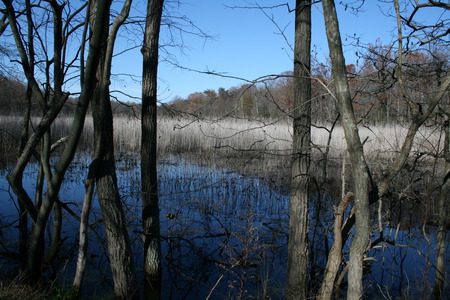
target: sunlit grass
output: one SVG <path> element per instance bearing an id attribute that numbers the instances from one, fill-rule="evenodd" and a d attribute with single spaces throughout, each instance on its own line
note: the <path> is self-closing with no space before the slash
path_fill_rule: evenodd
<path id="1" fill-rule="evenodd" d="M 284 156 L 292 154 L 292 125 L 290 120 L 283 119 L 275 120 L 263 120 L 259 121 L 233 118 L 218 120 L 197 119 L 190 117 L 161 117 L 158 121 L 158 136 L 157 140 L 158 152 L 162 154 L 192 153 L 206 155 L 210 157 L 218 156 L 227 157 L 242 157 L 248 155 L 256 155 Z M 365 152 L 369 160 L 391 159 L 400 151 L 408 129 L 401 125 L 395 125 L 377 126 L 373 125 L 369 127 L 359 126 L 359 133 L 364 145 Z M 313 127 L 311 132 L 313 153 L 319 151 L 323 152 L 329 146 L 331 159 L 341 156 L 346 151 L 346 144 L 342 127 L 337 125 L 330 133 L 331 125 L 326 123 Z M 114 122 L 114 136 L 117 153 L 126 152 L 140 152 L 140 120 L 136 117 L 115 117 Z M 412 150 L 412 155 L 419 153 L 435 154 L 441 152 L 443 139 L 441 131 L 436 127 L 422 127 L 416 136 Z M 12 116 L 0 116 L 0 127 L 2 131 L 2 146 L 11 148 L 16 147 L 20 130 L 21 118 Z M 68 118 L 61 118 L 56 120 L 52 128 L 55 137 L 54 142 L 59 138 L 69 134 L 72 120 Z M 85 149 L 92 147 L 93 131 L 92 117 L 87 117 L 84 130 L 80 142 L 80 148 Z M 31 122 L 35 127 L 39 120 L 35 117 Z M 328 145 L 329 134 L 332 136 Z"/>

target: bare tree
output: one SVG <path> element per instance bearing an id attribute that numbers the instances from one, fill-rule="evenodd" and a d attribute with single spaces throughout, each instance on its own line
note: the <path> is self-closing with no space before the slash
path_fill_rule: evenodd
<path id="1" fill-rule="evenodd" d="M 444 156 L 445 162 L 444 179 L 438 197 L 438 224 L 437 245 L 436 264 L 435 283 L 433 289 L 433 295 L 434 299 L 445 299 L 444 289 L 445 283 L 445 278 L 446 266 L 445 255 L 447 246 L 446 241 L 446 236 L 449 224 L 450 224 L 448 216 L 448 202 L 450 191 L 450 121 L 447 114 L 447 119 L 444 124 L 445 135 L 444 148 Z"/>
<path id="2" fill-rule="evenodd" d="M 125 21 L 128 16 L 132 0 L 126 0 L 121 12 L 115 19 L 108 33 L 108 27 L 101 28 L 102 41 L 99 45 L 103 45 L 100 60 L 100 66 L 97 72 L 97 85 L 92 100 L 92 107 L 94 126 L 94 155 L 90 170 L 96 181 L 98 198 L 102 212 L 106 233 L 113 277 L 115 296 L 121 299 L 131 299 L 137 297 L 137 290 L 135 279 L 134 266 L 130 241 L 127 229 L 127 224 L 121 201 L 117 183 L 114 152 L 113 129 L 113 118 L 110 100 L 110 93 L 109 89 L 114 45 L 119 28 Z M 90 11 L 95 12 L 102 1 L 92 1 Z M 105 2 L 109 2 L 106 13 L 101 16 L 108 22 L 110 1 Z M 99 19 L 89 20 L 95 24 Z"/>
<path id="3" fill-rule="evenodd" d="M 295 36 L 294 59 L 294 104 L 292 112 L 293 118 L 293 148 L 290 209 L 287 282 L 287 288 L 286 295 L 287 299 L 307 299 L 308 285 L 308 203 L 310 175 L 311 131 L 311 12 L 311 1 L 305 0 L 297 0 L 295 14 Z"/>
<path id="4" fill-rule="evenodd" d="M 348 279 L 349 283 L 348 294 L 348 299 L 358 299 L 363 296 L 362 269 L 364 254 L 369 249 L 370 220 L 369 205 L 379 199 L 379 226 L 380 236 L 379 240 L 383 240 L 382 209 L 382 200 L 385 196 L 392 181 L 405 165 L 410 154 L 415 136 L 422 125 L 431 115 L 447 90 L 450 78 L 445 79 L 431 98 L 425 109 L 414 98 L 408 90 L 404 73 L 404 69 L 407 64 L 404 61 L 403 44 L 402 19 L 398 1 L 394 0 L 394 6 L 397 20 L 398 48 L 397 58 L 395 62 L 395 70 L 396 82 L 403 100 L 408 106 L 410 111 L 409 126 L 407 134 L 400 151 L 386 170 L 381 175 L 377 186 L 373 181 L 363 153 L 349 90 L 336 13 L 334 1 L 322 1 L 324 9 L 325 20 L 337 101 L 352 166 L 353 186 L 355 193 L 355 217 L 352 222 L 352 217 L 343 229 L 343 239 L 347 238 L 350 227 L 355 223 L 356 230 L 354 239 L 351 246 Z"/>
<path id="5" fill-rule="evenodd" d="M 142 102 L 141 137 L 141 164 L 142 212 L 144 238 L 144 294 L 147 299 L 161 299 L 161 278 L 162 274 L 161 265 L 161 252 L 160 229 L 158 196 L 157 175 L 157 161 L 156 157 L 157 147 L 157 78 L 158 56 L 160 26 L 164 0 L 148 0 L 144 41 L 142 49 L 143 59 Z"/>
<path id="6" fill-rule="evenodd" d="M 356 219 L 356 227 L 355 236 L 351 246 L 350 253 L 348 280 L 349 284 L 347 298 L 350 299 L 361 299 L 363 295 L 363 284 L 362 280 L 363 272 L 363 262 L 364 256 L 370 241 L 370 225 L 369 194 L 371 190 L 371 186 L 369 170 L 366 162 L 361 141 L 358 132 L 357 124 L 352 105 L 352 100 L 347 80 L 347 76 L 336 10 L 335 5 L 333 0 L 322 0 L 325 19 L 327 37 L 332 65 L 332 72 L 339 111 L 341 114 L 341 121 L 344 131 L 352 168 L 355 201 Z"/>
<path id="7" fill-rule="evenodd" d="M 31 65 L 34 61 L 35 52 L 31 49 L 27 51 L 22 39 L 23 34 L 20 17 L 21 11 L 14 8 L 10 0 L 3 1 L 5 6 L 11 31 L 14 38 L 19 55 L 21 64 L 28 83 L 43 109 L 44 115 L 32 134 L 24 141 L 21 154 L 14 169 L 7 177 L 10 184 L 19 201 L 27 211 L 33 222 L 32 231 L 29 238 L 28 252 L 26 260 L 26 266 L 23 278 L 35 281 L 41 277 L 43 269 L 44 233 L 50 213 L 54 206 L 66 171 L 73 158 L 82 130 L 89 101 L 95 86 L 95 74 L 97 69 L 99 53 L 98 48 L 91 47 L 87 59 L 83 87 L 74 117 L 71 133 L 65 141 L 65 147 L 55 167 L 50 169 L 50 155 L 49 138 L 48 134 L 50 127 L 69 95 L 61 90 L 64 82 L 63 76 L 67 73 L 62 69 L 73 66 L 64 62 L 63 52 L 67 44 L 65 43 L 74 31 L 67 31 L 67 35 L 63 37 L 62 13 L 64 6 L 52 1 L 49 8 L 44 8 L 38 5 L 30 6 L 28 1 L 28 12 L 31 7 L 37 10 L 41 9 L 46 12 L 52 12 L 54 22 L 53 27 L 53 50 L 42 49 L 47 70 L 53 65 L 52 80 L 49 71 L 47 73 L 47 92 L 41 90 Z M 31 157 L 37 153 L 47 182 L 47 192 L 43 201 L 39 201 L 35 206 L 26 190 L 24 189 L 22 179 L 24 170 Z M 40 32 L 35 30 L 41 27 L 34 25 L 24 27 L 34 30 L 29 35 L 39 40 L 42 36 Z M 101 38 L 97 33 L 91 37 L 91 46 L 96 45 Z M 36 147 L 43 138 L 43 142 L 42 153 L 36 152 Z M 99 16 L 104 13 L 103 7 L 99 7 L 98 12 Z M 81 11 L 77 11 L 70 17 L 73 22 L 76 15 Z M 95 25 L 100 28 L 105 25 L 101 22 Z M 29 15 L 26 22 L 34 22 Z M 51 51 L 54 57 L 48 57 Z M 56 230 L 54 234 L 60 234 Z M 29 48 L 32 43 L 28 43 Z"/>
<path id="8" fill-rule="evenodd" d="M 403 97 L 408 99 L 414 113 L 413 120 L 408 133 L 411 136 L 414 131 L 414 125 L 418 127 L 422 125 L 429 117 L 446 93 L 450 84 L 450 73 L 445 78 L 441 78 L 443 72 L 442 68 L 444 64 L 440 58 L 434 57 L 436 64 L 436 83 L 437 91 L 431 99 L 427 109 L 424 113 L 421 110 L 414 102 L 410 101 L 411 97 L 406 86 L 404 76 L 401 68 L 402 58 L 403 33 L 401 25 L 403 23 L 411 30 L 406 37 L 408 39 L 412 37 L 416 38 L 420 41 L 420 45 L 432 45 L 438 49 L 442 47 L 448 47 L 448 40 L 445 39 L 450 33 L 448 29 L 448 19 L 440 19 L 440 22 L 433 24 L 425 24 L 416 21 L 416 15 L 422 10 L 432 8 L 438 8 L 446 12 L 450 11 L 450 4 L 440 1 L 434 1 L 430 0 L 423 3 L 415 2 L 411 14 L 407 17 L 402 16 L 400 6 L 398 0 L 394 0 L 394 4 L 396 15 L 398 30 L 398 46 L 400 53 L 398 57 L 399 61 L 399 82 Z M 449 102 L 440 104 L 439 109 L 442 121 L 441 127 L 444 133 L 444 139 L 443 150 L 444 170 L 443 179 L 439 194 L 437 195 L 438 219 L 437 247 L 435 281 L 433 288 L 432 295 L 435 299 L 444 299 L 445 273 L 445 268 L 446 237 L 449 223 L 448 199 L 450 191 L 450 125 Z"/>
<path id="9" fill-rule="evenodd" d="M 86 8 L 87 4 L 82 4 L 73 11 L 72 7 L 65 9 L 70 3 L 60 4 L 56 1 L 33 3 L 26 1 L 24 12 L 14 8 L 11 1 L 5 0 L 3 3 L 8 16 L 9 27 L 14 38 L 28 85 L 39 102 L 43 115 L 42 119 L 32 134 L 28 136 L 26 123 L 22 135 L 21 154 L 13 171 L 8 175 L 8 179 L 21 205 L 33 220 L 33 225 L 29 240 L 23 279 L 38 281 L 45 270 L 44 265 L 50 264 L 57 254 L 61 243 L 62 204 L 58 196 L 66 171 L 74 156 L 83 127 L 89 103 L 93 99 L 92 105 L 94 114 L 96 144 L 94 161 L 91 167 L 91 174 L 96 180 L 108 238 L 116 295 L 121 298 L 132 298 L 137 294 L 134 282 L 134 269 L 125 219 L 121 205 L 115 174 L 112 132 L 112 114 L 109 102 L 109 88 L 112 53 L 117 31 L 128 15 L 131 1 L 126 1 L 122 13 L 115 19 L 108 36 L 110 9 L 110 1 L 89 2 L 91 6 L 87 15 L 91 26 L 90 44 L 87 60 L 82 56 L 80 69 L 81 91 L 69 136 L 58 141 L 52 145 L 50 127 L 70 94 L 63 91 L 67 73 L 83 50 L 73 52 L 75 56 L 69 60 L 67 49 L 71 35 L 86 24 L 86 19 L 80 21 L 79 14 Z M 40 168 L 36 190 L 36 205 L 31 199 L 22 183 L 23 172 L 33 154 L 39 160 Z M 45 252 L 45 232 L 50 216 L 54 217 L 49 251 Z M 45 79 L 43 87 L 39 85 L 34 69 L 34 64 L 43 64 Z M 66 145 L 55 166 L 51 167 L 51 154 L 57 146 Z M 53 49 L 48 49 L 43 41 L 46 30 L 53 34 L 52 41 Z M 36 24 L 32 17 L 42 13 L 41 21 L 48 23 Z M 41 52 L 36 52 L 33 45 L 36 39 Z M 21 226 L 21 236 L 26 236 L 25 226 Z M 45 196 L 43 190 L 44 178 L 47 185 Z M 23 36 L 27 36 L 27 43 L 23 43 Z M 36 63 L 38 54 L 43 58 Z M 26 122 L 29 118 L 29 113 L 25 114 Z M 45 20 L 53 20 L 51 25 Z M 21 242 L 23 250 L 25 243 Z M 40 144 L 40 151 L 36 148 Z"/>

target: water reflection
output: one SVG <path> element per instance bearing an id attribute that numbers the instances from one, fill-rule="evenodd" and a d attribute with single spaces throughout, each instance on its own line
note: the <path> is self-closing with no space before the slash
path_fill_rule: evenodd
<path id="1" fill-rule="evenodd" d="M 239 299 L 244 298 L 283 299 L 285 273 L 287 265 L 287 247 L 289 196 L 284 192 L 286 187 L 273 181 L 267 182 L 258 177 L 243 176 L 230 170 L 198 165 L 180 157 L 170 157 L 161 160 L 158 165 L 163 263 L 163 298 L 168 299 Z M 387 226 L 383 235 L 400 246 L 393 246 L 385 243 L 378 245 L 368 253 L 367 270 L 365 277 L 368 295 L 392 297 L 403 295 L 405 291 L 418 294 L 430 287 L 428 282 L 434 275 L 432 267 L 436 245 L 434 232 L 429 232 L 426 240 L 421 229 L 397 232 Z M 335 200 L 328 195 L 312 195 L 310 210 L 311 271 L 310 276 L 313 289 L 320 282 L 328 251 L 332 244 L 333 205 Z M 128 219 L 138 273 L 142 271 L 142 258 L 140 196 L 140 177 L 139 162 L 128 157 L 119 158 L 117 165 L 120 191 Z M 90 218 L 90 254 L 83 293 L 98 295 L 112 292 L 112 281 L 109 270 L 105 239 L 98 202 L 95 200 Z M 74 271 L 74 258 L 77 253 L 78 220 L 66 213 L 63 232 L 64 243 L 58 265 L 52 266 L 58 270 L 57 276 L 62 283 L 70 284 Z M 84 192 L 83 181 L 85 177 L 89 159 L 83 157 L 72 164 L 59 198 L 78 214 L 81 209 Z M 17 210 L 3 172 L 0 182 L 2 224 L 13 223 L 17 217 Z M 12 227 L 3 228 L 2 247 L 11 251 L 16 251 L 17 230 Z M 32 196 L 37 165 L 30 165 L 25 173 L 24 184 Z M 348 258 L 346 246 L 344 260 Z"/>

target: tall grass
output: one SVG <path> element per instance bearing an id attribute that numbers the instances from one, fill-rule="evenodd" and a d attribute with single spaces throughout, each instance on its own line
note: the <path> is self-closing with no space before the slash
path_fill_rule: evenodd
<path id="1" fill-rule="evenodd" d="M 243 119 L 202 120 L 190 117 L 180 117 L 176 118 L 162 117 L 158 119 L 158 150 L 160 154 L 195 153 L 209 156 L 241 157 L 248 155 L 260 155 L 285 156 L 292 153 L 292 124 L 290 120 L 283 119 L 258 121 Z M 407 132 L 407 128 L 400 125 L 391 125 L 379 126 L 360 127 L 359 132 L 361 139 L 364 143 L 364 150 L 369 160 L 378 160 L 382 159 L 387 162 L 399 152 Z M 115 117 L 114 122 L 114 136 L 117 153 L 140 152 L 140 120 L 135 117 Z M 330 157 L 339 158 L 346 149 L 346 144 L 342 127 L 336 126 L 333 131 L 330 143 L 328 143 L 330 124 L 323 124 L 312 128 L 313 151 L 323 151 L 330 146 Z M 432 127 L 422 127 L 416 137 L 413 146 L 412 153 L 438 153 L 442 148 L 442 138 L 440 128 Z M 1 143 L 3 152 L 10 152 L 4 148 L 11 148 L 18 144 L 22 118 L 13 116 L 0 116 Z M 54 141 L 69 134 L 72 120 L 66 117 L 56 119 L 52 129 L 54 136 Z M 87 117 L 84 130 L 80 142 L 80 149 L 90 149 L 93 137 L 93 123 L 91 117 Z M 39 120 L 34 117 L 31 123 L 35 126 Z"/>

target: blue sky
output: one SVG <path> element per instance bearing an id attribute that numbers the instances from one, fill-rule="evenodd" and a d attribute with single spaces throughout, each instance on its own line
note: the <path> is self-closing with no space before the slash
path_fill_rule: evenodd
<path id="1" fill-rule="evenodd" d="M 201 71 L 211 71 L 231 76 L 253 80 L 262 76 L 292 70 L 292 46 L 294 31 L 294 12 L 289 13 L 286 6 L 265 10 L 266 14 L 273 18 L 283 30 L 288 41 L 286 41 L 272 21 L 259 9 L 235 8 L 245 6 L 255 6 L 256 1 L 230 0 L 183 0 L 177 11 L 181 15 L 187 17 L 214 39 L 206 39 L 187 34 L 183 34 L 183 54 L 177 49 L 171 49 L 178 63 L 186 68 Z M 198 73 L 178 68 L 162 60 L 159 66 L 159 101 L 167 102 L 177 97 L 186 98 L 190 93 L 201 92 L 207 89 L 229 88 L 244 83 L 243 81 Z M 357 36 L 367 44 L 379 38 L 386 43 L 392 42 L 392 35 L 396 21 L 381 14 L 379 1 L 366 1 L 362 12 L 355 14 L 349 9 L 345 10 L 344 6 L 337 4 L 342 37 Z M 312 44 L 317 50 L 317 58 L 321 61 L 326 61 L 328 54 L 321 4 L 316 4 L 312 10 L 313 25 Z M 122 73 L 132 73 L 139 76 L 141 71 L 141 56 L 138 50 L 122 58 L 117 58 L 114 68 Z M 128 81 L 115 82 L 113 87 L 139 97 L 141 87 Z M 355 49 L 345 47 L 346 63 L 356 63 Z M 287 1 L 260 0 L 256 2 L 262 7 L 283 3 Z M 161 35 L 163 41 L 167 36 L 167 28 L 163 27 Z M 290 9 L 295 7 L 295 1 L 290 0 Z M 349 44 L 351 39 L 343 42 Z"/>
<path id="2" fill-rule="evenodd" d="M 286 6 L 265 10 L 267 17 L 260 9 L 231 8 L 234 7 L 255 6 L 255 1 L 230 0 L 183 0 L 183 4 L 179 8 L 179 13 L 188 17 L 199 27 L 215 39 L 206 40 L 195 36 L 184 35 L 184 43 L 187 48 L 183 55 L 177 54 L 177 59 L 184 67 L 201 71 L 212 71 L 250 80 L 269 74 L 278 74 L 292 69 L 292 51 L 289 47 L 293 45 L 294 27 L 294 12 L 289 13 Z M 229 88 L 243 83 L 242 81 L 197 73 L 180 69 L 163 62 L 159 66 L 159 101 L 169 101 L 178 96 L 185 98 L 191 93 L 212 89 L 216 90 L 220 87 Z M 378 1 L 366 1 L 362 12 L 355 14 L 341 5 L 337 4 L 342 36 L 357 36 L 367 43 L 373 42 L 379 38 L 386 43 L 391 42 L 395 22 L 392 18 L 388 18 L 381 13 Z M 312 43 L 317 49 L 317 58 L 322 61 L 327 60 L 328 52 L 321 4 L 316 4 L 312 10 L 313 25 L 312 34 Z M 355 49 L 346 46 L 345 53 L 347 63 L 356 63 Z M 257 2 L 259 6 L 264 7 L 287 2 L 281 1 L 266 0 Z M 278 26 L 284 30 L 284 38 L 269 17 L 273 17 Z M 290 8 L 295 8 L 295 1 L 289 1 Z M 166 28 L 163 28 L 162 36 L 164 40 Z"/>
<path id="3" fill-rule="evenodd" d="M 286 6 L 266 10 L 242 8 L 259 6 L 266 7 L 289 3 L 291 10 L 295 5 L 295 0 L 180 0 L 178 6 L 173 6 L 170 14 L 187 18 L 213 38 L 208 39 L 185 33 L 176 42 L 181 43 L 184 48 L 164 48 L 171 53 L 171 62 L 175 61 L 184 68 L 201 71 L 211 71 L 229 76 L 254 80 L 260 77 L 292 70 L 292 51 L 289 47 L 293 44 L 294 30 L 294 12 L 289 12 Z M 361 0 L 336 1 L 342 36 L 345 44 L 349 44 L 352 37 L 359 37 L 363 43 L 372 43 L 379 39 L 386 44 L 391 43 L 396 30 L 394 18 L 386 16 L 387 13 L 393 14 L 393 4 L 388 1 L 366 0 L 360 12 L 355 15 L 350 8 L 346 9 L 340 2 L 351 3 Z M 165 61 L 166 56 L 162 53 L 159 68 L 159 101 L 168 102 L 177 97 L 187 98 L 189 94 L 210 89 L 216 90 L 222 87 L 227 89 L 246 83 L 240 80 L 208 75 L 181 69 Z M 142 57 L 139 46 L 135 49 L 116 56 L 113 61 L 113 77 L 111 89 L 123 92 L 139 99 L 141 94 Z M 314 5 L 312 9 L 312 43 L 317 52 L 317 59 L 322 62 L 327 62 L 328 52 L 321 3 Z M 116 47 L 116 53 L 121 53 L 130 47 L 140 45 L 143 37 L 135 32 L 122 31 Z M 144 15 L 146 10 L 146 0 L 133 0 L 132 15 Z M 345 46 L 346 64 L 356 63 L 355 49 L 350 46 Z M 420 18 L 427 20 L 435 19 L 439 16 L 436 10 L 426 9 Z M 161 42 L 167 42 L 169 36 L 167 26 L 163 26 L 161 34 Z M 120 100 L 128 101 L 131 99 L 116 93 Z M 284 38 L 270 18 L 284 31 Z M 183 23 L 183 29 L 190 31 L 188 23 Z M 74 88 L 78 89 L 78 84 L 74 83 Z M 116 9 L 120 9 L 120 2 Z M 174 2 L 178 0 L 165 0 Z"/>

